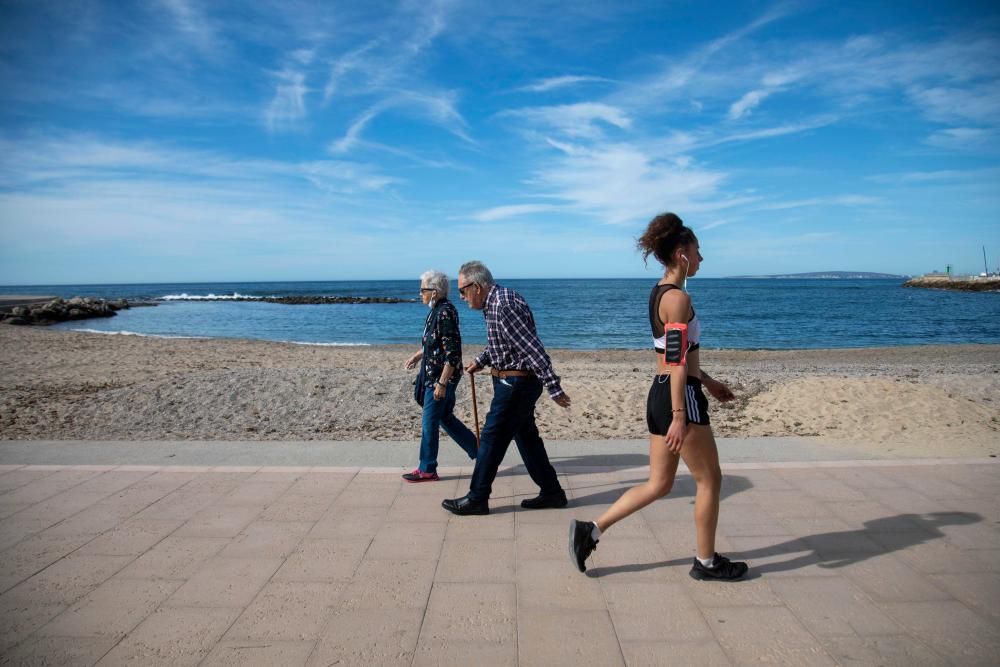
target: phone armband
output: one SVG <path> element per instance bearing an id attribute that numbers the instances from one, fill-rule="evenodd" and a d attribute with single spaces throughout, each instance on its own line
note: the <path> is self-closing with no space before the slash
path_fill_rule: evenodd
<path id="1" fill-rule="evenodd" d="M 665 338 L 665 349 L 664 360 L 667 365 L 676 366 L 685 365 L 688 346 L 687 333 L 687 325 L 682 323 L 669 323 L 664 326 Z"/>

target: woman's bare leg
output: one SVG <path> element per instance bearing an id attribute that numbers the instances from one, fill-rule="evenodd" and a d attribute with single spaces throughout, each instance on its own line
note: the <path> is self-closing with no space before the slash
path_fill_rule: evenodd
<path id="1" fill-rule="evenodd" d="M 710 426 L 705 425 L 689 424 L 687 434 L 681 451 L 681 455 L 696 484 L 695 517 L 698 558 L 711 559 L 715 552 L 715 540 L 718 518 L 722 475 L 719 463 L 717 447 Z"/>
<path id="2" fill-rule="evenodd" d="M 668 451 L 664 436 L 650 435 L 650 476 L 648 481 L 641 485 L 630 488 L 606 511 L 596 521 L 599 530 L 603 532 L 619 521 L 669 493 L 672 488 L 680 457 Z"/>

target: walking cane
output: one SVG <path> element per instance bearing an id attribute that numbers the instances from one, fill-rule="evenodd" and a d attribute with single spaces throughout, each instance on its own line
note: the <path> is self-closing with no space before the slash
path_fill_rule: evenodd
<path id="1" fill-rule="evenodd" d="M 477 444 L 477 450 L 479 446 L 480 434 L 477 405 L 476 390 L 475 373 L 470 373 L 470 380 L 473 408 L 473 413 L 475 424 L 475 429 Z"/>

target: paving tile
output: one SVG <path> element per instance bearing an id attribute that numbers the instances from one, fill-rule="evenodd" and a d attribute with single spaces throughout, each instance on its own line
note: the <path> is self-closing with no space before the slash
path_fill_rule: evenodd
<path id="1" fill-rule="evenodd" d="M 187 521 L 199 513 L 220 500 L 225 495 L 221 492 L 203 490 L 189 485 L 174 491 L 153 503 L 136 514 L 135 519 L 168 520 L 174 520 Z"/>
<path id="2" fill-rule="evenodd" d="M 49 535 L 44 532 L 32 536 L 3 551 L 0 555 L 0 562 L 5 563 L 0 571 L 0 594 L 18 583 L 39 572 L 85 544 L 93 538 L 88 535 Z"/>
<path id="3" fill-rule="evenodd" d="M 486 516 L 476 517 L 475 521 L 465 520 L 465 517 L 454 517 L 448 520 L 447 525 L 445 539 L 451 541 L 484 539 L 488 540 L 514 540 L 515 532 L 514 512 L 506 513 L 492 513 Z"/>
<path id="4" fill-rule="evenodd" d="M 517 524 L 515 528 L 516 540 L 516 554 L 518 562 L 524 560 L 557 559 L 563 561 L 568 561 L 568 520 L 567 525 L 560 528 L 547 524 Z"/>
<path id="5" fill-rule="evenodd" d="M 292 480 L 282 482 L 258 482 L 244 481 L 221 500 L 219 505 L 226 506 L 239 506 L 256 507 L 262 510 L 275 501 L 291 486 Z"/>
<path id="6" fill-rule="evenodd" d="M 435 579 L 440 582 L 514 582 L 515 564 L 514 545 L 507 540 L 468 540 L 451 542 L 446 541 L 441 552 L 440 561 Z"/>
<path id="7" fill-rule="evenodd" d="M 754 494 L 754 502 L 768 515 L 776 519 L 829 517 L 833 515 L 824 502 L 804 496 L 802 492 L 798 490 L 792 491 L 767 491 Z"/>
<path id="8" fill-rule="evenodd" d="M 26 641 L 4 653 L 5 664 L 18 665 L 42 665 L 49 666 L 64 665 L 68 666 L 83 665 L 93 665 L 115 645 L 117 638 L 109 637 L 84 638 L 80 637 L 31 637 Z"/>
<path id="9" fill-rule="evenodd" d="M 197 513 L 175 532 L 175 536 L 182 537 L 222 537 L 231 538 L 236 536 L 258 516 L 262 510 L 258 507 L 248 506 L 222 506 L 214 504 Z"/>
<path id="10" fill-rule="evenodd" d="M 393 560 L 371 561 L 363 560 L 355 574 L 341 595 L 341 607 L 353 609 L 416 608 L 422 608 L 426 606 L 432 584 L 437 562 L 426 560 L 398 561 Z"/>
<path id="11" fill-rule="evenodd" d="M 279 558 L 225 558 L 217 556 L 206 561 L 191 578 L 178 589 L 166 604 L 172 606 L 227 607 L 244 607 L 248 605 L 280 566 L 283 561 Z"/>
<path id="12" fill-rule="evenodd" d="M 302 522 L 253 521 L 220 552 L 220 557 L 231 558 L 287 558 L 295 549 L 312 527 L 312 523 Z"/>
<path id="13" fill-rule="evenodd" d="M 168 667 L 199 664 L 208 654 L 239 613 L 237 609 L 229 608 L 161 607 L 150 615 L 97 663 L 101 667 L 109 667 L 115 665 L 161 665 Z"/>
<path id="14" fill-rule="evenodd" d="M 657 583 L 647 582 L 615 584 L 601 583 L 607 599 L 607 607 L 620 641 L 653 641 L 667 637 L 681 641 L 696 641 L 712 639 L 712 634 L 684 585 L 675 583 Z"/>
<path id="15" fill-rule="evenodd" d="M 606 667 L 625 664 L 623 656 L 608 612 L 604 610 L 568 610 L 555 614 L 548 610 L 523 610 L 518 615 L 518 665 L 522 667 L 550 667 L 559 666 L 576 667 L 580 665 L 600 665 Z"/>
<path id="16" fill-rule="evenodd" d="M 517 646 L 513 642 L 501 644 L 487 644 L 479 642 L 451 641 L 446 643 L 419 645 L 416 649 L 412 664 L 415 667 L 433 666 L 438 667 L 466 667 L 470 665 L 488 665 L 492 667 L 514 666 L 518 664 L 517 659 Z"/>
<path id="17" fill-rule="evenodd" d="M 7 493 L 11 491 L 25 486 L 56 474 L 58 470 L 31 470 L 23 469 L 8 472 L 0 476 L 0 493 Z"/>
<path id="18" fill-rule="evenodd" d="M 294 667 L 305 665 L 315 646 L 315 641 L 257 641 L 253 642 L 235 641 L 227 641 L 218 643 L 206 659 L 200 664 L 204 667 L 273 667 L 277 665 L 284 667 Z"/>
<path id="19" fill-rule="evenodd" d="M 335 609 L 321 635 L 307 664 L 316 667 L 335 665 L 366 667 L 370 665 L 410 667 L 424 614 L 422 608 L 354 609 Z"/>
<path id="20" fill-rule="evenodd" d="M 274 581 L 310 581 L 317 582 L 344 581 L 349 580 L 357 569 L 371 542 L 367 538 L 329 539 L 317 539 L 305 538 L 274 575 Z"/>
<path id="21" fill-rule="evenodd" d="M 128 556 L 80 556 L 75 554 L 63 558 L 9 590 L 3 596 L 44 605 L 70 605 L 89 593 L 124 567 L 133 559 Z"/>
<path id="22" fill-rule="evenodd" d="M 135 519 L 120 524 L 111 530 L 97 537 L 79 549 L 77 553 L 81 555 L 118 555 L 137 556 L 145 552 L 154 546 L 183 524 L 179 521 L 141 520 Z"/>
<path id="23" fill-rule="evenodd" d="M 841 665 L 846 666 L 867 667 L 871 665 L 899 665 L 907 667 L 934 667 L 948 663 L 945 657 L 936 653 L 912 636 L 903 635 L 884 637 L 833 636 L 820 638 L 820 642 L 831 656 Z"/>
<path id="24" fill-rule="evenodd" d="M 888 553 L 893 553 L 917 571 L 929 574 L 940 573 L 947 573 L 955 571 L 956 563 L 961 563 L 963 571 L 972 572 L 990 572 L 993 568 L 992 560 L 988 556 L 983 558 L 983 551 L 962 549 L 942 539 L 943 536 L 936 538 L 924 532 L 919 533 L 897 533 L 876 535 L 873 539 L 883 546 L 883 550 Z"/>
<path id="25" fill-rule="evenodd" d="M 286 493 L 260 513 L 259 520 L 269 521 L 315 522 L 322 518 L 332 503 L 332 499 L 319 495 L 306 495 L 302 494 L 296 495 Z"/>
<path id="26" fill-rule="evenodd" d="M 167 598 L 180 583 L 163 580 L 110 580 L 100 586 L 73 606 L 60 614 L 38 631 L 40 636 L 81 637 L 121 637 L 137 625 Z"/>
<path id="27" fill-rule="evenodd" d="M 237 641 L 267 640 L 288 641 L 310 640 L 317 639 L 336 603 L 343 584 L 315 582 L 270 582 L 260 592 L 253 601 L 244 611 L 225 635 L 225 639 Z"/>
<path id="28" fill-rule="evenodd" d="M 945 589 L 936 585 L 931 579 L 911 567 L 896 555 L 883 555 L 846 564 L 835 571 L 848 578 L 875 601 L 894 602 L 944 600 L 950 597 Z"/>
<path id="29" fill-rule="evenodd" d="M 452 642 L 475 642 L 489 644 L 516 644 L 517 593 L 515 585 L 506 583 L 445 583 L 435 582 L 428 603 L 418 643 L 418 652 L 421 646 L 440 648 Z"/>
<path id="30" fill-rule="evenodd" d="M 996 656 L 1000 654 L 1000 628 L 956 600 L 928 602 L 905 602 L 879 603 L 879 607 L 883 610 L 912 635 L 918 638 L 936 652 L 959 664 L 968 665 L 996 665 Z"/>
<path id="31" fill-rule="evenodd" d="M 400 492 L 395 498 L 387 513 L 387 521 L 400 523 L 404 522 L 427 523 L 431 522 L 445 524 L 454 516 L 441 507 L 442 498 L 455 497 L 456 491 L 439 489 L 436 493 L 430 494 L 426 493 L 420 494 Z"/>
<path id="32" fill-rule="evenodd" d="M 310 537 L 319 538 L 342 538 L 346 539 L 366 537 L 370 539 L 376 534 L 386 520 L 388 507 L 378 506 L 338 506 L 334 504 L 328 511 L 313 527 L 310 532 Z"/>
<path id="33" fill-rule="evenodd" d="M 0 500 L 5 503 L 11 502 L 16 503 L 35 504 L 72 488 L 87 480 L 102 474 L 98 471 L 88 470 L 62 470 L 3 493 Z"/>
<path id="34" fill-rule="evenodd" d="M 786 523 L 770 515 L 756 504 L 746 503 L 738 505 L 721 504 L 718 527 L 718 532 L 728 536 L 790 536 Z M 693 512 L 684 520 L 691 526 L 693 532 L 694 525 Z"/>
<path id="35" fill-rule="evenodd" d="M 756 576 L 752 569 L 749 577 L 738 582 L 718 582 L 694 580 L 688 576 L 684 583 L 688 594 L 701 609 L 709 609 L 716 607 L 766 606 L 782 606 L 785 602 L 776 595 L 771 585 L 772 578 Z"/>
<path id="36" fill-rule="evenodd" d="M 343 489 L 334 501 L 331 508 L 366 507 L 378 507 L 387 508 L 391 507 L 400 489 L 401 481 L 397 478 L 390 481 L 381 476 L 363 475 L 359 474 L 347 487 Z"/>
<path id="37" fill-rule="evenodd" d="M 546 608 L 555 609 L 605 609 L 607 605 L 599 580 L 579 573 L 567 559 L 561 560 L 540 560 L 518 561 L 516 576 L 518 596 L 517 600 L 518 610 Z"/>
<path id="38" fill-rule="evenodd" d="M 992 617 L 995 623 L 1000 623 L 1000 574 L 992 573 L 957 573 L 953 574 L 941 574 L 929 575 L 928 579 L 936 586 L 945 591 L 958 600 L 966 604 L 982 614 Z"/>
<path id="39" fill-rule="evenodd" d="M 671 637 L 670 641 L 622 641 L 621 646 L 626 664 L 630 667 L 662 667 L 666 665 L 696 665 L 700 667 L 728 667 L 731 663 L 718 643 L 715 639 L 696 641 L 675 641 Z"/>
<path id="40" fill-rule="evenodd" d="M 343 489 L 347 487 L 354 476 L 354 474 L 309 472 L 299 476 L 289 488 L 286 493 L 292 495 L 304 494 L 309 495 L 318 495 L 330 499 L 331 503 Z"/>
<path id="41" fill-rule="evenodd" d="M 832 665 L 836 664 L 824 648 L 798 621 L 788 609 L 781 607 L 718 607 L 705 612 L 705 616 L 712 631 L 727 654 L 736 664 L 761 663 L 791 665 Z"/>
<path id="42" fill-rule="evenodd" d="M 816 637 L 845 636 L 880 636 L 904 634 L 903 630 L 872 602 L 865 593 L 851 584 L 849 580 L 839 577 L 789 577 L 775 579 L 768 583 L 778 596 L 783 599 L 799 621 Z"/>
<path id="43" fill-rule="evenodd" d="M 885 489 L 873 488 L 865 491 L 867 497 L 886 506 L 892 511 L 903 514 L 922 513 L 931 513 L 941 510 L 941 502 L 907 487 Z"/>
<path id="44" fill-rule="evenodd" d="M 29 598 L 6 596 L 0 596 L 0 656 L 6 655 L 8 650 L 15 645 L 20 643 L 65 610 L 68 605 L 54 604 L 46 604 Z"/>
<path id="45" fill-rule="evenodd" d="M 366 555 L 366 559 L 378 560 L 389 559 L 399 560 L 420 559 L 437 560 L 441 553 L 446 527 L 446 523 L 409 523 L 386 521 L 373 539 Z"/>
<path id="46" fill-rule="evenodd" d="M 181 537 L 169 536 L 164 539 L 131 563 L 115 576 L 119 578 L 148 579 L 164 579 L 187 580 L 198 570 L 205 561 L 214 556 L 230 542 L 228 538 Z"/>
<path id="47" fill-rule="evenodd" d="M 643 539 L 617 539 L 614 535 L 609 533 L 608 537 L 602 537 L 593 557 L 593 564 L 588 565 L 588 575 L 598 577 L 609 583 L 640 581 L 664 581 L 666 577 L 676 578 L 676 573 L 669 570 L 669 564 L 691 563 L 688 558 L 676 559 L 667 553 L 657 540 Z"/>

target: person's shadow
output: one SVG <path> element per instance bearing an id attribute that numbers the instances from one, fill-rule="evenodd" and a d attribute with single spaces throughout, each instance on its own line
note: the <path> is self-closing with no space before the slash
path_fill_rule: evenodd
<path id="1" fill-rule="evenodd" d="M 733 559 L 750 561 L 750 579 L 769 573 L 788 571 L 814 565 L 823 568 L 839 568 L 864 561 L 875 556 L 891 553 L 945 537 L 940 527 L 976 523 L 984 519 L 979 514 L 963 512 L 937 512 L 924 514 L 904 514 L 865 521 L 863 529 L 829 532 L 787 540 L 776 544 L 732 554 Z M 691 562 L 690 557 L 652 563 L 593 568 L 586 573 L 595 577 L 621 572 L 635 572 L 668 566 L 684 565 Z M 754 565 L 753 559 L 789 555 L 786 560 Z"/>
<path id="2" fill-rule="evenodd" d="M 553 457 L 552 461 L 558 470 L 575 470 L 568 475 L 589 473 L 588 468 L 626 468 L 647 466 L 649 462 L 648 454 L 625 454 L 591 455 L 572 457 Z M 572 485 L 568 488 L 572 493 L 569 507 L 579 507 L 614 503 L 629 488 L 647 481 L 647 476 L 623 481 L 610 480 L 606 483 L 581 486 Z M 724 473 L 720 498 L 722 499 L 752 488 L 752 484 L 748 478 Z M 690 475 L 678 472 L 673 488 L 666 498 L 695 497 L 695 484 Z M 499 472 L 497 477 L 520 475 L 526 474 L 526 469 L 522 463 Z M 580 494 L 592 489 L 590 493 Z"/>

